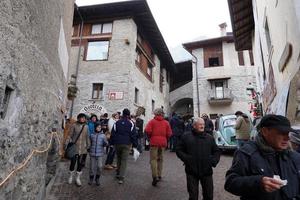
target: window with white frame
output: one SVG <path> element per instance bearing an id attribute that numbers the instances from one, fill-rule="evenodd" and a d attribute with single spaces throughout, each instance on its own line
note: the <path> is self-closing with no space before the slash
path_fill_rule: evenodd
<path id="1" fill-rule="evenodd" d="M 103 83 L 93 83 L 92 95 L 92 99 L 102 99 L 103 97 Z"/>
<path id="2" fill-rule="evenodd" d="M 87 52 L 86 56 L 86 60 L 90 61 L 93 60 L 107 60 L 108 58 L 109 41 L 91 41 L 93 42 L 88 42 Z"/>
<path id="3" fill-rule="evenodd" d="M 111 33 L 112 31 L 112 23 L 101 23 L 97 24 L 93 24 L 92 27 L 91 33 L 92 35 L 97 34 L 102 34 Z"/>

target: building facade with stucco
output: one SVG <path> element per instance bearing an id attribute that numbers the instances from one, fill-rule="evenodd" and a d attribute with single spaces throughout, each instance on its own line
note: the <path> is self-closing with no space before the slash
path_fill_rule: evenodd
<path id="1" fill-rule="evenodd" d="M 79 112 L 92 113 L 99 115 L 106 112 L 110 115 L 115 112 L 128 108 L 135 114 L 138 108 L 144 108 L 146 121 L 153 117 L 153 109 L 162 107 L 167 114 L 169 111 L 169 91 L 170 71 L 174 64 L 173 60 L 161 34 L 156 24 L 146 1 L 128 1 L 81 7 L 74 12 L 73 33 L 71 55 L 71 74 L 76 75 L 77 79 L 76 84 L 78 88 L 78 93 L 73 103 L 72 116 L 75 117 Z M 71 110 L 71 102 L 68 109 Z"/>
<path id="2" fill-rule="evenodd" d="M 232 34 L 226 32 L 226 24 L 224 23 L 220 25 L 221 31 L 221 36 L 219 37 L 202 40 L 183 44 L 184 47 L 194 56 L 193 61 L 193 78 L 192 82 L 193 86 L 193 100 L 194 116 L 200 116 L 204 113 L 208 114 L 212 119 L 216 118 L 218 114 L 233 114 L 239 110 L 250 115 L 252 99 L 251 100 L 251 95 L 256 86 L 256 77 L 255 79 L 256 67 L 254 64 L 253 56 L 251 51 L 236 51 L 234 47 L 234 42 Z"/>
<path id="3" fill-rule="evenodd" d="M 300 115 L 300 73 L 299 69 L 300 65 L 300 45 L 299 41 L 300 35 L 300 2 L 296 0 L 279 1 L 255 0 L 248 0 L 242 1 L 236 4 L 233 0 L 228 0 L 234 36 L 237 50 L 246 50 L 253 49 L 254 53 L 255 61 L 258 67 L 258 71 L 257 78 L 261 101 L 263 105 L 263 110 L 265 114 L 270 113 L 280 114 L 286 116 L 295 124 L 299 123 Z M 238 13 L 238 8 L 242 8 Z"/>

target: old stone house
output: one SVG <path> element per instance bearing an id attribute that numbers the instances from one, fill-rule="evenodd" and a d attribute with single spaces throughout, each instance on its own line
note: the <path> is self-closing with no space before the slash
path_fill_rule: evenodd
<path id="1" fill-rule="evenodd" d="M 70 43 L 74 2 L 73 0 L 30 1 L 26 0 L 1 0 L 0 5 L 0 88 L 0 199 L 10 200 L 29 199 L 45 199 L 45 189 L 55 171 L 55 155 L 58 156 L 56 147 L 43 153 L 35 154 L 23 168 L 6 179 L 11 171 L 22 164 L 34 149 L 42 150 L 46 149 L 50 141 L 50 132 L 54 129 L 61 133 L 63 114 L 66 96 L 70 47 Z"/>
<path id="2" fill-rule="evenodd" d="M 199 116 L 203 113 L 207 113 L 213 120 L 219 114 L 232 114 L 239 110 L 248 114 L 250 114 L 250 108 L 251 100 L 250 95 L 252 91 L 256 86 L 256 82 L 255 77 L 256 69 L 251 51 L 236 51 L 234 48 L 234 42 L 232 34 L 226 32 L 226 23 L 220 24 L 221 32 L 221 36 L 183 44 L 184 47 L 194 56 L 193 61 L 193 78 L 192 82 L 193 90 L 193 100 L 194 116 Z"/>
<path id="3" fill-rule="evenodd" d="M 300 73 L 299 69 L 300 63 L 300 45 L 299 41 L 300 35 L 300 2 L 296 0 L 279 1 L 255 0 L 248 0 L 238 1 L 230 0 L 228 1 L 232 24 L 233 32 L 237 50 L 249 50 L 253 49 L 255 53 L 255 61 L 258 67 L 258 87 L 260 90 L 260 97 L 263 104 L 264 113 L 274 113 L 287 116 L 295 125 L 300 118 Z"/>
<path id="4" fill-rule="evenodd" d="M 79 7 L 79 10 L 74 12 L 73 30 L 71 56 L 71 74 L 75 74 L 77 78 L 76 84 L 79 90 L 77 97 L 69 107 L 72 116 L 76 116 L 80 112 L 100 114 L 106 112 L 110 115 L 114 112 L 121 111 L 125 108 L 129 108 L 134 114 L 139 106 L 145 108 L 145 120 L 152 118 L 153 109 L 162 106 L 167 114 L 169 111 L 169 91 L 170 73 L 174 64 L 173 60 L 153 17 L 146 1 L 135 0 L 130 1 L 111 3 L 89 6 Z"/>

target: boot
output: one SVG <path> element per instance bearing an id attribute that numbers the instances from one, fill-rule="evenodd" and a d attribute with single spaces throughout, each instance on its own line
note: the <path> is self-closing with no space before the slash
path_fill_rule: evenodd
<path id="1" fill-rule="evenodd" d="M 156 177 L 154 177 L 152 183 L 153 186 L 157 186 L 158 180 L 158 178 Z"/>
<path id="2" fill-rule="evenodd" d="M 82 173 L 83 172 L 78 172 L 77 170 L 76 182 L 77 186 L 81 186 L 82 185 L 81 182 L 80 177 Z"/>
<path id="3" fill-rule="evenodd" d="M 68 180 L 68 184 L 72 184 L 73 180 L 73 178 L 75 171 L 70 171 L 69 173 L 70 175 Z"/>
<path id="4" fill-rule="evenodd" d="M 94 178 L 93 174 L 92 176 L 91 174 L 90 177 L 88 184 L 91 185 L 92 185 Z"/>
<path id="5" fill-rule="evenodd" d="M 100 175 L 96 175 L 96 185 L 99 186 L 100 186 Z"/>

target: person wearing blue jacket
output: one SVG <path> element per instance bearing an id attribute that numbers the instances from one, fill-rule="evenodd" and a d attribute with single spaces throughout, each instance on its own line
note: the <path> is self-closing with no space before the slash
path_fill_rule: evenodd
<path id="1" fill-rule="evenodd" d="M 100 178 L 102 166 L 102 161 L 104 154 L 104 148 L 108 143 L 107 139 L 105 135 L 101 129 L 101 124 L 96 122 L 95 126 L 94 133 L 90 135 L 90 143 L 88 151 L 89 151 L 90 157 L 90 173 L 89 171 L 90 176 L 90 180 L 88 184 L 91 185 L 95 178 L 96 184 L 98 187 L 100 184 Z"/>
<path id="2" fill-rule="evenodd" d="M 136 129 L 134 124 L 130 119 L 130 112 L 126 107 L 123 111 L 123 113 L 122 118 L 115 123 L 112 129 L 111 140 L 112 145 L 115 145 L 117 158 L 117 173 L 116 177 L 118 181 L 119 184 L 123 184 L 124 180 L 124 177 L 127 165 L 127 160 L 131 148 L 131 144 L 134 148 L 137 148 L 138 144 L 137 135 Z"/>
<path id="3" fill-rule="evenodd" d="M 95 123 L 99 122 L 98 121 L 98 119 L 96 115 L 94 114 L 92 114 L 89 121 L 88 122 L 88 126 L 89 130 L 88 128 L 89 132 L 88 131 L 89 135 L 90 136 L 93 132 L 94 134 L 95 127 Z"/>

